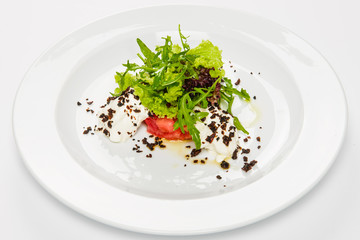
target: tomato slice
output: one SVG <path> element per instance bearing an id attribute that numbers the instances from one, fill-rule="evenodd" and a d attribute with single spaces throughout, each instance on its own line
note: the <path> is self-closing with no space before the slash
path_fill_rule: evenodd
<path id="1" fill-rule="evenodd" d="M 187 140 L 192 139 L 192 138 L 188 131 L 185 128 L 185 133 L 182 133 L 180 129 L 175 130 L 174 132 L 173 127 L 173 126 L 176 121 L 176 119 L 166 118 L 160 118 L 156 116 L 151 116 L 144 120 L 147 125 L 147 132 L 161 138 L 164 138 L 170 140 Z"/>

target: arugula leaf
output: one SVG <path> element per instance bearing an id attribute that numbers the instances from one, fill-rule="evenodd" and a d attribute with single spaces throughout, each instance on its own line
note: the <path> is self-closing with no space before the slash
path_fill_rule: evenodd
<path id="1" fill-rule="evenodd" d="M 182 45 L 185 51 L 191 50 L 190 49 L 190 47 L 188 43 L 187 42 L 187 38 L 189 37 L 185 37 L 181 32 L 180 25 L 179 23 L 178 28 L 179 34 Z"/>
<path id="2" fill-rule="evenodd" d="M 197 150 L 201 148 L 200 132 L 196 129 L 195 125 L 197 121 L 206 116 L 209 113 L 196 113 L 193 111 L 194 107 L 201 103 L 203 108 L 207 108 L 208 101 L 205 98 L 209 97 L 214 90 L 217 84 L 222 79 L 218 79 L 218 80 L 214 82 L 212 86 L 208 89 L 195 88 L 194 91 L 189 92 L 184 95 L 180 98 L 178 106 L 179 108 L 177 116 L 177 121 L 174 125 L 174 130 L 180 128 L 182 133 L 186 132 L 185 131 L 184 126 L 186 126 L 195 144 Z M 192 99 L 190 95 L 195 95 Z"/>
<path id="3" fill-rule="evenodd" d="M 250 97 L 246 90 L 242 88 L 241 87 L 241 91 L 238 91 L 238 90 L 234 88 L 233 91 L 234 95 L 235 94 L 246 101 L 250 101 Z"/>
<path id="4" fill-rule="evenodd" d="M 240 122 L 238 118 L 234 116 L 234 120 L 233 122 L 236 127 L 243 132 L 248 135 L 249 133 L 243 126 Z"/>
<path id="5" fill-rule="evenodd" d="M 138 37 L 137 40 L 136 40 L 139 46 L 141 51 L 146 59 L 145 62 L 145 64 L 151 67 L 153 64 L 158 62 L 161 60 L 157 57 L 160 56 L 156 54 L 149 49 Z"/>

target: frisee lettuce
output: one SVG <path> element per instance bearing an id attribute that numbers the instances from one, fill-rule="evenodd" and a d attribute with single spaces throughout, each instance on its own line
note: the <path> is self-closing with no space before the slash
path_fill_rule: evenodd
<path id="1" fill-rule="evenodd" d="M 138 96 L 143 105 L 153 113 L 160 117 L 176 118 L 177 120 L 174 125 L 174 130 L 179 129 L 184 133 L 186 127 L 192 137 L 197 149 L 201 148 L 200 134 L 198 130 L 195 126 L 196 122 L 207 116 L 207 112 L 194 112 L 194 106 L 200 106 L 206 109 L 208 104 L 207 98 L 213 95 L 217 84 L 221 83 L 220 94 L 220 100 L 226 101 L 228 106 L 227 111 L 232 114 L 231 108 L 235 97 L 236 96 L 245 101 L 250 101 L 250 97 L 245 89 L 238 90 L 232 86 L 231 80 L 225 77 L 225 72 L 222 68 L 223 64 L 221 55 L 222 51 L 216 46 L 208 40 L 202 42 L 192 50 L 187 42 L 188 37 L 186 37 L 181 33 L 180 24 L 178 29 L 181 42 L 181 46 L 173 43 L 170 36 L 164 37 L 164 45 L 156 47 L 154 52 L 139 38 L 136 40 L 139 46 L 141 53 L 137 54 L 143 63 L 143 65 L 128 62 L 122 65 L 127 69 L 121 73 L 116 72 L 115 81 L 119 85 L 111 95 L 118 96 L 129 87 L 135 88 L 134 94 Z M 209 68 L 211 77 L 217 79 L 210 88 L 196 88 L 188 92 L 184 90 L 183 86 L 186 79 L 197 79 L 201 68 Z M 237 118 L 234 115 L 234 125 L 240 130 L 247 134 L 249 134 Z"/>

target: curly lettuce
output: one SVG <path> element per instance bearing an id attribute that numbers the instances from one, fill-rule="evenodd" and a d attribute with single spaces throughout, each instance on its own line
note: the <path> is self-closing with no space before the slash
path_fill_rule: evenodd
<path id="1" fill-rule="evenodd" d="M 222 52 L 218 47 L 213 45 L 213 43 L 208 40 L 204 41 L 204 39 L 198 46 L 194 48 L 189 50 L 187 53 L 189 55 L 195 55 L 196 57 L 194 62 L 194 66 L 195 68 L 199 68 L 201 66 L 205 68 L 212 69 L 210 72 L 211 77 L 216 78 L 220 78 L 225 76 L 225 72 L 222 68 L 223 64 L 222 59 Z"/>

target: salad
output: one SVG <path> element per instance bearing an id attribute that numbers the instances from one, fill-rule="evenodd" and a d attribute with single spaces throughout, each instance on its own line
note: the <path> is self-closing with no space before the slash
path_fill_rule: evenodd
<path id="1" fill-rule="evenodd" d="M 170 36 L 163 37 L 164 44 L 156 47 L 153 52 L 140 38 L 136 39 L 141 52 L 137 54 L 142 64 L 128 62 L 124 64 L 125 70 L 121 72 L 116 72 L 115 79 L 118 86 L 107 100 L 106 104 L 101 107 L 97 115 L 99 119 L 98 131 L 102 132 L 114 142 L 123 142 L 134 136 L 139 126 L 144 122 L 147 126 L 147 132 L 156 137 L 159 143 L 160 139 L 177 140 L 192 140 L 196 145 L 191 154 L 195 156 L 204 148 L 216 154 L 216 159 L 223 168 L 229 168 L 226 159 L 236 159 L 238 153 L 241 149 L 239 142 L 239 131 L 247 136 L 248 132 L 232 112 L 232 106 L 235 98 L 239 98 L 243 101 L 250 102 L 250 97 L 246 90 L 234 87 L 231 80 L 225 76 L 225 72 L 223 68 L 222 51 L 209 40 L 203 40 L 198 46 L 191 48 L 187 41 L 188 37 L 183 36 L 179 25 L 178 30 L 181 44 L 175 44 Z"/>

